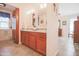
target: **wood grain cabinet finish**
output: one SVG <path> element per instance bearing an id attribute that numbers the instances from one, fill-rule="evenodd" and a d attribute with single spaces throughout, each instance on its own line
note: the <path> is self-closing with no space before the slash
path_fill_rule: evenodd
<path id="1" fill-rule="evenodd" d="M 21 41 L 23 44 L 27 43 L 24 41 L 26 40 L 25 36 L 25 32 L 23 30 L 21 33 L 21 38 L 22 40 Z"/>
<path id="2" fill-rule="evenodd" d="M 46 33 L 33 32 L 21 31 L 21 40 L 22 44 L 23 44 L 27 46 L 40 53 L 43 55 L 46 55 Z"/>
<path id="3" fill-rule="evenodd" d="M 75 21 L 74 24 L 74 43 L 79 43 L 79 21 Z"/>
<path id="4" fill-rule="evenodd" d="M 27 43 L 25 43 L 28 47 L 29 43 L 29 33 L 27 31 L 25 34 L 25 42 Z"/>
<path id="5" fill-rule="evenodd" d="M 44 55 L 46 55 L 46 34 L 44 33 L 39 33 L 39 35 L 37 41 L 37 51 L 38 51 Z"/>
<path id="6" fill-rule="evenodd" d="M 21 40 L 22 44 L 29 45 L 28 42 L 29 44 L 29 38 L 28 37 L 29 33 L 24 31 L 22 31 L 21 34 Z"/>
<path id="7" fill-rule="evenodd" d="M 30 32 L 29 35 L 29 47 L 33 49 L 36 49 L 36 33 L 32 32 Z"/>

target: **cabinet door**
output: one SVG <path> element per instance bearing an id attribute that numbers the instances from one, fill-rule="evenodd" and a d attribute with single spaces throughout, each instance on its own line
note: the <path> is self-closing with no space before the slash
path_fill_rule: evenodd
<path id="1" fill-rule="evenodd" d="M 28 36 L 29 33 L 25 31 L 21 31 L 21 40 L 22 44 L 27 45 L 28 45 L 29 41 L 28 37 L 29 35 Z"/>
<path id="2" fill-rule="evenodd" d="M 25 44 L 25 32 L 22 31 L 21 34 L 21 40 L 22 44 Z"/>
<path id="3" fill-rule="evenodd" d="M 75 43 L 79 43 L 79 21 L 75 21 L 74 24 L 74 41 Z"/>
<path id="4" fill-rule="evenodd" d="M 29 43 L 29 32 L 25 32 L 25 45 L 27 45 L 28 47 Z"/>
<path id="5" fill-rule="evenodd" d="M 29 34 L 29 47 L 33 49 L 36 49 L 36 38 L 35 33 L 31 32 Z"/>
<path id="6" fill-rule="evenodd" d="M 39 36 L 37 40 L 37 51 L 38 51 L 43 54 L 46 55 L 46 35 L 44 34 L 39 34 Z"/>
<path id="7" fill-rule="evenodd" d="M 79 34 L 75 33 L 74 34 L 74 43 L 79 43 Z"/>

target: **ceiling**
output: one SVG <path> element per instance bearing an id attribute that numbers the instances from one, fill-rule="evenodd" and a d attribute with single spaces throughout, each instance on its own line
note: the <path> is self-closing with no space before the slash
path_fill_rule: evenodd
<path id="1" fill-rule="evenodd" d="M 69 17 L 79 15 L 79 3 L 59 3 L 59 13 L 64 16 L 71 16 Z"/>
<path id="2" fill-rule="evenodd" d="M 59 3 L 59 13 L 64 16 L 72 17 L 77 16 L 79 15 L 79 3 Z M 15 7 L 20 7 L 28 9 L 26 8 L 32 8 L 32 7 L 37 9 L 38 7 L 39 9 L 40 5 L 39 3 L 32 4 L 34 3 L 11 3 L 7 4 L 8 5 L 4 8 L 3 6 L 3 9 L 11 11 L 15 9 Z"/>
<path id="3" fill-rule="evenodd" d="M 46 4 L 38 3 L 9 3 L 10 5 L 20 8 L 27 8 L 25 9 L 32 8 L 38 8 L 36 9 L 40 8 L 40 5 L 44 5 Z"/>
<path id="4" fill-rule="evenodd" d="M 7 3 L 5 7 L 0 7 L 0 10 L 3 10 L 10 11 L 10 12 L 14 10 L 16 8 L 13 6 L 8 4 Z"/>

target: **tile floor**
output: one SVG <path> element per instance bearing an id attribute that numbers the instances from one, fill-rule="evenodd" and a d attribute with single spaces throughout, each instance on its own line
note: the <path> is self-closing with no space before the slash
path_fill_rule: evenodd
<path id="1" fill-rule="evenodd" d="M 27 47 L 23 46 L 25 45 L 20 45 L 16 44 L 11 40 L 6 40 L 4 41 L 0 41 L 0 56 L 42 56 L 40 54 Z"/>
<path id="2" fill-rule="evenodd" d="M 59 56 L 79 56 L 79 44 L 75 43 L 73 43 L 73 38 L 71 37 L 66 40 L 64 39 L 60 39 L 60 52 L 56 55 Z"/>
<path id="3" fill-rule="evenodd" d="M 0 56 L 40 56 L 42 55 L 38 53 L 27 47 L 23 45 L 20 45 L 16 44 L 11 40 L 6 40 L 4 41 L 0 41 Z M 75 43 L 74 45 L 73 40 L 74 39 L 70 38 L 67 40 L 61 39 L 59 40 L 60 46 L 60 52 L 56 55 L 59 56 L 79 56 L 79 44 Z"/>

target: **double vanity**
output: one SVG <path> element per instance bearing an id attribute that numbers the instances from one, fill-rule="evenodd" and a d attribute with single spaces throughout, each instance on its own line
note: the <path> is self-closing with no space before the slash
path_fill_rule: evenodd
<path id="1" fill-rule="evenodd" d="M 40 28 L 36 29 L 33 29 L 29 28 L 32 30 L 27 29 L 27 30 L 22 29 L 24 30 L 21 30 L 21 40 L 22 44 L 23 44 L 28 47 L 34 50 L 43 55 L 46 55 L 46 29 L 43 28 L 39 29 Z M 44 31 L 42 32 L 39 31 Z"/>

